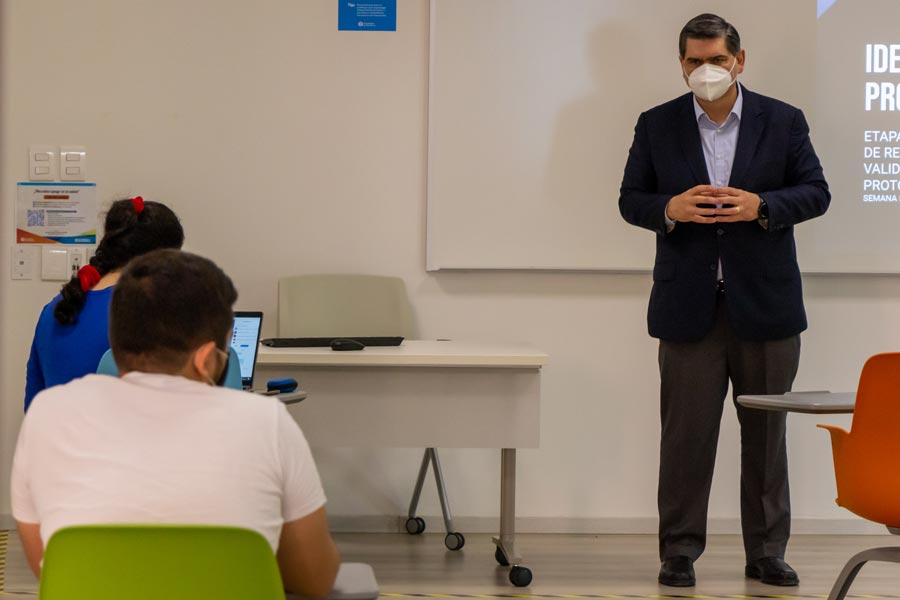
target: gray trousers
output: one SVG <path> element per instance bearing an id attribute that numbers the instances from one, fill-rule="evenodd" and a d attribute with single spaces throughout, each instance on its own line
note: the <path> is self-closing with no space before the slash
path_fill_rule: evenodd
<path id="1" fill-rule="evenodd" d="M 660 560 L 680 555 L 696 560 L 705 549 L 708 505 L 721 418 L 730 378 L 734 400 L 741 394 L 780 394 L 790 391 L 799 363 L 800 335 L 780 340 L 757 342 L 738 339 L 731 330 L 725 311 L 726 296 L 720 293 L 714 329 L 698 342 L 659 341 L 659 360 L 661 379 L 661 422 L 662 426 L 658 496 Z M 741 523 L 747 563 L 766 556 L 783 557 L 790 533 L 790 504 L 785 434 L 787 413 L 744 408 L 735 402 L 741 433 Z"/>

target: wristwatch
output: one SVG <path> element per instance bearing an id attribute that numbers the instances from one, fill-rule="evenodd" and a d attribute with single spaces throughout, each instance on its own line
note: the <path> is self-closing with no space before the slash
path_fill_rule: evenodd
<path id="1" fill-rule="evenodd" d="M 760 201 L 758 209 L 758 219 L 761 221 L 767 221 L 769 218 L 768 206 L 765 200 L 760 197 Z"/>

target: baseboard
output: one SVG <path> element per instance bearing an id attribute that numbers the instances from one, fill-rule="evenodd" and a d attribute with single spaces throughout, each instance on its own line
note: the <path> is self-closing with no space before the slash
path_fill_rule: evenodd
<path id="1" fill-rule="evenodd" d="M 657 519 L 648 517 L 622 518 L 579 518 L 519 517 L 516 521 L 516 530 L 520 533 L 576 534 L 657 534 Z M 889 534 L 885 527 L 865 520 L 852 518 L 844 519 L 795 518 L 792 522 L 792 533 L 797 534 L 835 534 L 862 535 Z M 363 532 L 380 533 L 405 531 L 406 517 L 396 517 L 381 515 L 344 516 L 330 515 L 329 519 L 332 530 L 336 532 Z M 464 533 L 497 533 L 498 517 L 454 517 L 454 529 Z M 741 530 L 739 518 L 714 518 L 709 520 L 708 528 L 709 534 L 739 534 Z M 427 532 L 441 532 L 445 530 L 442 517 L 433 515 L 421 517 L 427 522 Z"/>
<path id="2" fill-rule="evenodd" d="M 520 533 L 569 534 L 657 534 L 657 519 L 648 517 L 620 518 L 579 518 L 519 517 L 516 521 L 516 530 Z M 885 527 L 860 519 L 831 519 L 797 518 L 792 521 L 792 533 L 800 534 L 890 535 Z M 338 516 L 332 515 L 329 520 L 332 531 L 339 532 L 392 533 L 405 531 L 406 517 L 381 515 Z M 498 517 L 466 517 L 454 517 L 454 528 L 464 533 L 497 533 Z M 710 534 L 740 534 L 740 522 L 738 518 L 714 518 L 709 521 L 708 530 Z M 428 532 L 445 532 L 442 516 L 424 516 Z M 10 514 L 0 514 L 0 530 L 14 529 L 15 522 Z"/>

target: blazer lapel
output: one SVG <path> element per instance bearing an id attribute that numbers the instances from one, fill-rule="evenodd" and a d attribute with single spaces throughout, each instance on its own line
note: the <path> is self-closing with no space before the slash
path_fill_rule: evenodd
<path id="1" fill-rule="evenodd" d="M 695 181 L 699 184 L 710 184 L 709 176 L 704 155 L 696 116 L 694 112 L 692 94 L 687 94 L 682 110 L 682 116 L 679 120 L 679 138 L 681 142 L 683 154 L 687 161 Z"/>
<path id="2" fill-rule="evenodd" d="M 742 87 L 741 91 L 743 95 L 743 108 L 737 145 L 729 183 L 730 187 L 743 189 L 746 174 L 753 158 L 765 127 L 765 116 L 760 107 L 755 94 Z"/>

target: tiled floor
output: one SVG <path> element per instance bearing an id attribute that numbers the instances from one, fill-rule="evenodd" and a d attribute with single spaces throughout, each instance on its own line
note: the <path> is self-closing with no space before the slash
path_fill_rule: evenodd
<path id="1" fill-rule="evenodd" d="M 793 588 L 776 588 L 743 577 L 743 555 L 739 536 L 711 536 L 706 553 L 696 565 L 698 584 L 695 588 L 666 588 L 655 583 L 658 566 L 655 537 L 643 535 L 519 535 L 519 548 L 535 578 L 529 588 L 515 588 L 508 583 L 508 569 L 497 567 L 489 534 L 470 534 L 462 552 L 451 552 L 445 549 L 442 534 L 427 534 L 415 537 L 404 534 L 338 534 L 336 538 L 344 561 L 367 562 L 373 566 L 383 594 L 390 597 L 419 594 L 474 595 L 501 595 L 520 594 L 540 596 L 598 595 L 647 596 L 671 595 L 716 597 L 773 596 L 822 597 L 828 594 L 835 578 L 847 559 L 860 550 L 877 546 L 900 545 L 900 538 L 893 536 L 793 536 L 787 559 L 800 574 L 801 586 Z M 852 596 L 870 595 L 900 597 L 900 564 L 871 563 L 864 568 L 851 592 Z M 35 593 L 37 585 L 25 562 L 17 536 L 12 531 L 9 541 L 5 586 L 6 593 Z"/>

